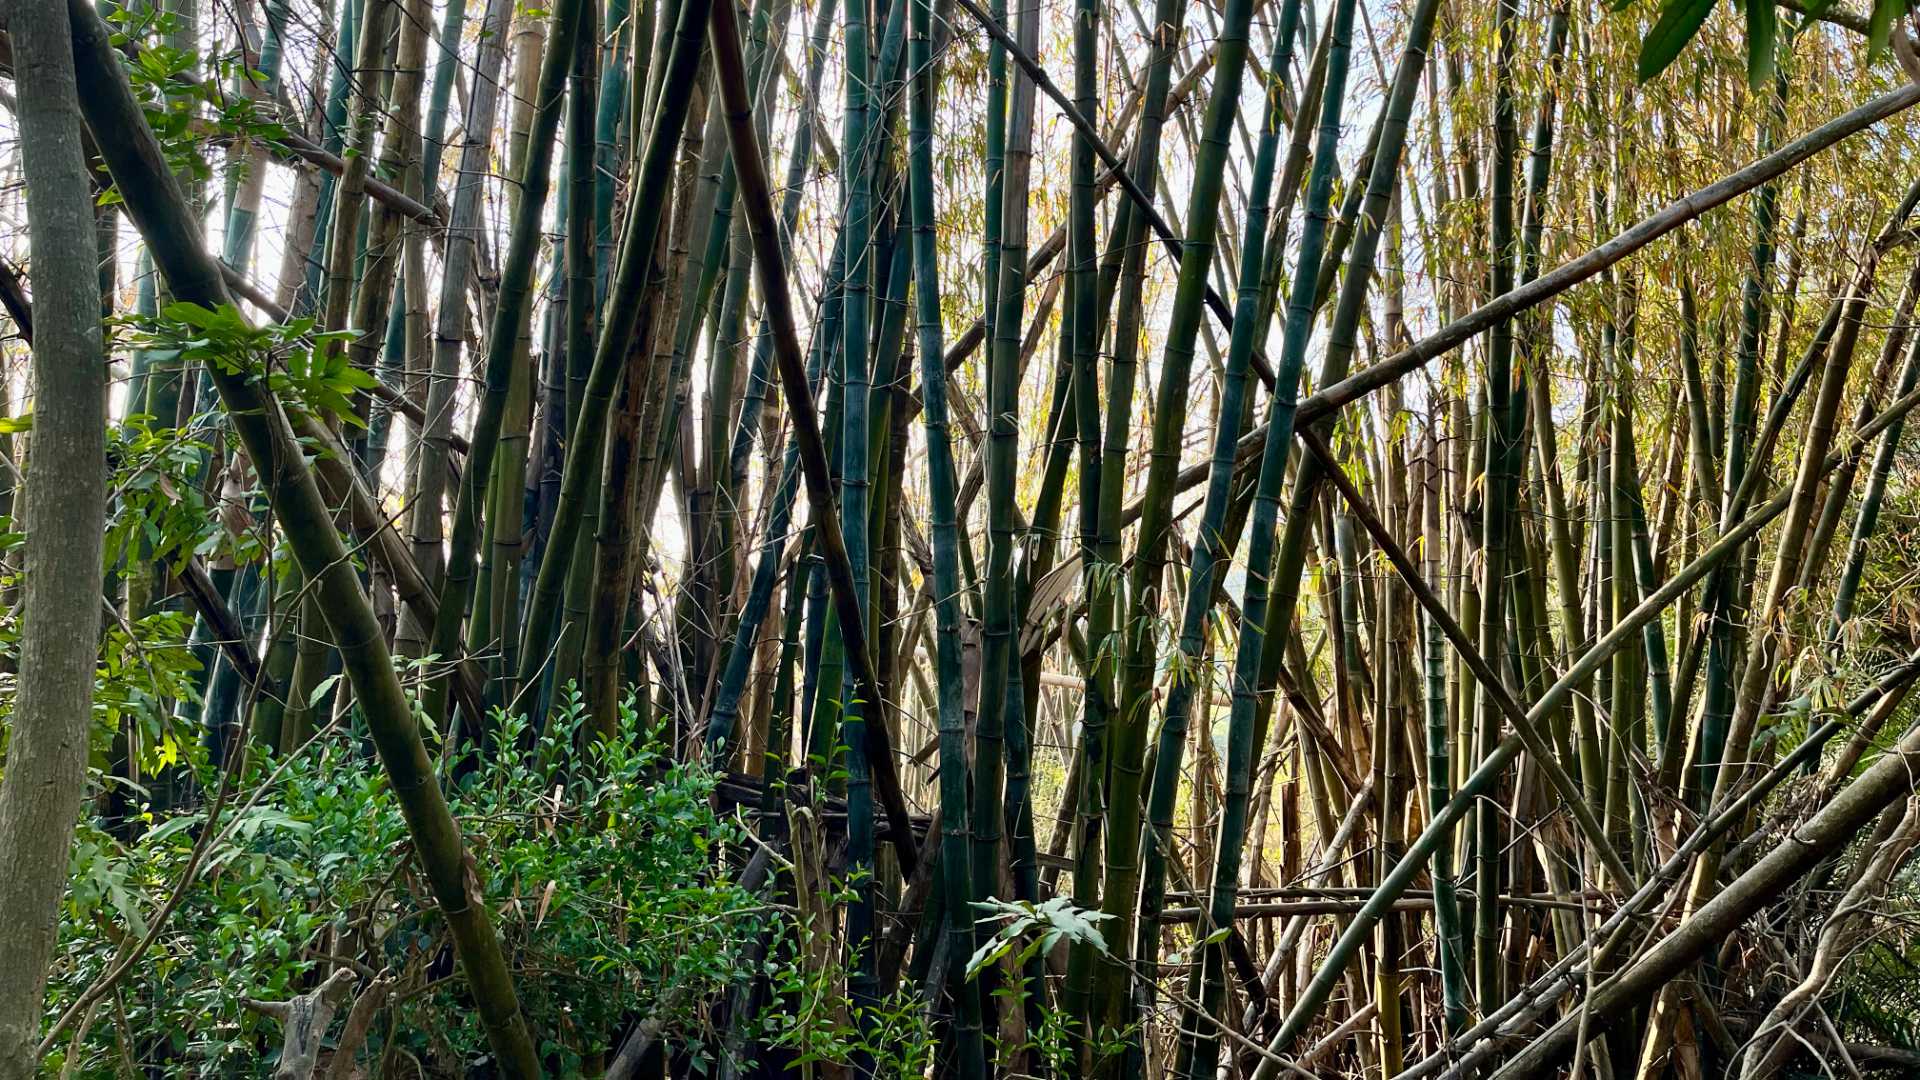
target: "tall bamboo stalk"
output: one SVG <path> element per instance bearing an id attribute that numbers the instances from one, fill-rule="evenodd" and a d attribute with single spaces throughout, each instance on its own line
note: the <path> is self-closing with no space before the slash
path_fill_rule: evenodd
<path id="1" fill-rule="evenodd" d="M 809 389 L 795 325 L 793 306 L 779 258 L 781 240 L 764 163 L 758 149 L 735 16 L 729 6 L 713 22 L 712 43 L 727 135 L 739 181 L 740 206 L 746 212 L 755 249 L 755 271 L 774 330 L 777 364 L 802 466 L 802 472 L 822 563 L 857 690 L 869 700 L 879 701 L 863 623 L 863 598 L 855 589 L 835 510 L 825 444 Z M 873 770 L 873 785 L 886 813 L 891 840 L 903 873 L 911 874 L 919 858 L 886 725 L 874 724 L 865 728 L 866 755 Z M 686 0 L 690 6 L 704 0 Z"/>
<path id="2" fill-rule="evenodd" d="M 701 60 L 701 41 L 707 34 L 708 0 L 684 0 L 675 30 L 664 91 L 634 181 L 618 262 L 603 311 L 599 337 L 566 455 L 561 491 L 520 640 L 520 666 L 514 683 L 525 688 L 539 681 L 551 659 L 542 645 L 551 640 L 589 497 L 589 486 L 599 478 L 607 437 L 607 418 L 645 298 L 643 284 L 660 228 L 675 147 L 684 131 L 695 69 Z M 550 162 L 553 132 L 559 123 L 559 88 L 572 58 L 572 41 L 558 57 L 550 40 L 540 85 L 554 87 L 536 133 L 536 145 Z M 497 427 L 507 391 L 507 359 L 495 345 L 488 358 L 488 388 L 474 426 L 474 450 L 480 455 L 480 434 Z M 522 213 L 514 234 L 528 233 L 528 245 L 538 241 L 538 218 Z M 453 552 L 461 553 L 461 529 L 473 515 L 470 509 L 456 516 Z M 503 281 L 500 309 L 507 307 L 507 289 Z M 447 588 L 454 590 L 453 575 L 448 575 Z M 448 603 L 442 597 L 442 620 Z"/>
<path id="3" fill-rule="evenodd" d="M 1482 608 L 1478 645 L 1483 657 L 1502 656 L 1506 618 L 1507 542 L 1514 486 L 1512 459 L 1519 432 L 1519 413 L 1523 405 L 1514 394 L 1512 323 L 1504 322 L 1490 329 L 1485 377 L 1487 425 L 1480 546 L 1480 595 Z M 1496 43 L 1493 162 L 1490 190 L 1490 292 L 1500 296 L 1512 287 L 1516 251 L 1513 212 L 1513 176 L 1517 147 L 1512 80 L 1518 6 L 1515 0 L 1501 0 L 1496 10 Z M 1485 799 L 1477 805 L 1475 826 L 1476 866 L 1474 881 L 1478 901 L 1475 906 L 1475 991 L 1484 1008 L 1502 999 L 1502 976 L 1498 953 L 1498 910 L 1492 899 L 1500 890 L 1500 805 Z M 1499 722 L 1490 696 L 1493 689 L 1482 682 L 1476 685 L 1475 717 L 1477 722 L 1476 757 L 1485 757 L 1499 740 Z"/>
<path id="4" fill-rule="evenodd" d="M 910 75 L 909 196 L 923 412 L 926 441 L 934 569 L 940 770 L 941 874 L 949 949 L 970 940 L 969 904 L 974 895 L 969 873 L 968 771 L 965 741 L 965 690 L 961 656 L 960 587 L 954 465 L 948 427 L 932 157 L 934 98 L 930 0 L 909 0 L 912 17 L 907 64 Z M 949 962 L 947 991 L 954 1000 L 958 1077 L 975 1080 L 986 1076 L 978 982 L 965 977 L 964 965 Z"/>
<path id="5" fill-rule="evenodd" d="M 1195 685 L 1209 676 L 1205 669 L 1206 617 L 1212 607 L 1220 564 L 1231 555 L 1224 525 L 1232 495 L 1233 450 L 1248 411 L 1247 383 L 1253 344 L 1265 326 L 1261 314 L 1266 310 L 1265 247 L 1270 222 L 1272 185 L 1286 86 L 1300 10 L 1298 0 L 1284 4 L 1269 70 L 1260 139 L 1249 186 L 1247 219 L 1241 233 L 1241 278 L 1215 432 L 1206 498 L 1197 528 L 1182 615 L 1175 676 L 1169 690 L 1149 796 L 1145 837 L 1135 841 L 1141 865 L 1136 869 L 1111 856 L 1106 909 L 1123 918 L 1132 910 L 1136 884 L 1127 871 L 1139 873 L 1139 929 L 1136 955 L 1143 964 L 1157 953 L 1167 858 L 1171 849 L 1174 807 Z M 1130 816 L 1136 827 L 1123 832 L 1126 814 L 1116 826 L 1115 837 L 1139 835 L 1137 811 Z M 1116 770 L 1116 792 L 1129 788 L 1124 767 Z M 1137 991 L 1143 997 L 1152 993 L 1152 984 L 1143 980 Z M 1138 773 L 1130 787 L 1134 802 L 1139 799 Z M 1140 724 L 1138 736 L 1144 744 L 1146 724 Z"/>
<path id="6" fill-rule="evenodd" d="M 869 416 L 871 373 L 869 310 L 874 272 L 872 236 L 872 171 L 868 127 L 868 84 L 872 78 L 865 0 L 850 0 L 843 7 L 844 28 L 845 102 L 842 170 L 846 268 L 842 281 L 843 299 L 841 362 L 844 391 L 839 511 L 854 592 L 865 608 L 870 593 L 869 472 Z M 848 909 L 846 943 L 852 957 L 848 977 L 849 993 L 864 1032 L 871 1032 L 878 995 L 874 942 L 874 852 L 870 765 L 866 756 L 865 733 L 870 709 L 876 724 L 884 723 L 881 696 L 862 700 L 857 691 L 844 694 L 841 727 L 847 774 L 848 837 L 846 875 L 855 897 Z M 861 625 L 872 626 L 869 607 Z"/>
<path id="7" fill-rule="evenodd" d="M 1247 537 L 1248 575 L 1241 605 L 1240 633 L 1232 675 L 1232 704 L 1229 722 L 1227 795 L 1221 816 L 1207 917 L 1206 929 L 1229 926 L 1242 856 L 1257 706 L 1257 681 L 1265 647 L 1269 596 L 1266 569 L 1271 563 L 1280 498 L 1295 417 L 1295 395 L 1310 333 L 1315 280 L 1302 274 L 1290 284 L 1283 343 L 1269 415 L 1267 436 Z M 1352 0 L 1336 0 L 1327 34 L 1331 35 L 1313 175 L 1310 180 L 1296 266 L 1318 266 L 1325 240 L 1332 193 L 1332 167 L 1344 102 L 1354 11 Z M 1224 944 L 1211 941 L 1201 952 L 1199 1005 L 1208 1017 L 1219 1017 L 1226 991 Z M 1193 1033 L 1183 1039 L 1183 1077 L 1211 1077 L 1220 1039 L 1203 1018 L 1183 1027 Z"/>
<path id="8" fill-rule="evenodd" d="M 442 578 L 441 526 L 451 437 L 464 331 L 467 286 L 479 230 L 482 189 L 490 155 L 508 19 L 512 9 L 509 0 L 491 0 L 479 23 L 482 30 L 462 132 L 463 137 L 442 259 L 441 288 L 434 333 L 434 349 L 425 402 L 425 421 L 421 428 L 409 516 L 415 559 L 431 583 Z M 429 628 L 404 615 L 396 646 L 403 655 L 423 654 L 430 638 Z"/>
<path id="9" fill-rule="evenodd" d="M 988 425 L 986 460 L 988 539 L 983 584 L 983 640 L 975 732 L 973 889 L 982 899 L 995 894 L 1002 863 L 1007 688 L 1015 650 L 1013 554 L 1017 540 L 1014 502 L 1018 447 L 1019 361 L 1025 297 L 1035 93 L 1032 77 L 1024 71 L 1014 76 L 1008 96 L 1004 169 L 990 179 L 988 198 L 994 199 L 991 180 L 999 181 L 999 212 L 988 219 L 997 229 L 998 280 L 991 295 L 994 308 L 992 336 L 986 366 Z M 1039 39 L 1041 13 L 1037 5 L 1022 7 L 1017 41 L 1029 50 Z M 994 107 L 990 88 L 989 109 Z"/>
<path id="10" fill-rule="evenodd" d="M 1068 262 L 1070 298 L 1064 331 L 1070 342 L 1070 385 L 1079 454 L 1080 525 L 1083 590 L 1089 610 L 1087 632 L 1094 646 L 1082 701 L 1079 785 L 1076 802 L 1075 862 L 1072 883 L 1075 904 L 1090 909 L 1100 905 L 1100 858 L 1107 812 L 1108 734 L 1114 699 L 1114 650 L 1108 646 L 1119 598 L 1118 534 L 1108 546 L 1099 530 L 1105 465 L 1101 455 L 1097 357 L 1100 327 L 1096 225 L 1095 156 L 1089 132 L 1076 129 L 1070 151 Z M 1076 942 L 1071 950 L 1063 1008 L 1078 1022 L 1076 1052 L 1069 1074 L 1078 1075 L 1087 1067 L 1099 1020 L 1091 1008 L 1094 952 L 1090 942 Z M 1100 8 L 1099 0 L 1075 0 L 1072 37 L 1075 105 L 1085 116 L 1094 114 L 1098 81 L 1097 61 Z M 1114 376 L 1107 388 L 1110 424 L 1121 447 L 1113 488 L 1122 485 L 1125 473 L 1125 434 L 1133 392 L 1131 364 L 1123 369 L 1117 349 Z"/>

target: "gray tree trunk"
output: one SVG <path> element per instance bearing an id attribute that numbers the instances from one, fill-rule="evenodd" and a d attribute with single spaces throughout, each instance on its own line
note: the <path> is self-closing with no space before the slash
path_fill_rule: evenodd
<path id="1" fill-rule="evenodd" d="M 20 146 L 27 196 L 35 334 L 33 354 L 35 402 L 25 502 L 33 534 L 26 540 L 20 670 L 4 776 L 0 781 L 0 912 L 6 912 L 7 932 L 0 934 L 0 1079 L 33 1077 L 48 961 L 53 950 L 73 831 L 83 798 L 99 623 L 105 488 L 105 366 L 99 282 L 94 263 L 95 221 L 84 156 L 69 24 L 60 0 L 12 0 L 8 13 L 15 58 Z"/>

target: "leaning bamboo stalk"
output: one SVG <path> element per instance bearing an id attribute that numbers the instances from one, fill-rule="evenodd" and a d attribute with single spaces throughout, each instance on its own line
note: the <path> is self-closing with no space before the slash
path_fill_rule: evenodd
<path id="1" fill-rule="evenodd" d="M 710 28 L 716 75 L 724 108 L 725 126 L 739 182 L 739 201 L 746 213 L 755 250 L 754 266 L 764 299 L 766 317 L 773 320 L 776 361 L 802 465 L 802 473 L 816 534 L 858 693 L 879 701 L 861 617 L 863 599 L 855 592 L 835 511 L 828 466 L 819 420 L 807 382 L 790 295 L 780 257 L 780 237 L 764 161 L 758 150 L 734 12 L 716 10 Z M 886 811 L 890 835 L 904 871 L 910 874 L 917 861 L 917 843 L 899 785 L 897 766 L 884 724 L 874 724 L 865 733 L 875 786 Z M 707 0 L 686 0 L 688 7 L 702 6 Z"/>
<path id="2" fill-rule="evenodd" d="M 1603 1022 L 1624 1008 L 1643 1002 L 1694 964 L 1703 953 L 1718 947 L 1747 919 L 1844 844 L 1890 804 L 1913 791 L 1912 757 L 1920 754 L 1920 727 L 1916 727 L 1804 824 L 1793 829 L 1788 841 L 1779 844 L 1617 975 L 1603 982 L 1574 1013 L 1531 1041 L 1494 1073 L 1495 1080 L 1509 1080 L 1541 1074 L 1569 1051 L 1581 1016 Z"/>
<path id="3" fill-rule="evenodd" d="M 260 383 L 212 364 L 208 368 L 248 454 L 256 466 L 297 559 L 310 579 L 414 841 L 415 849 L 451 933 L 490 1042 L 503 1070 L 512 1076 L 538 1077 L 541 1068 L 483 899 L 474 894 L 460 829 L 444 799 L 377 621 L 283 411 Z M 230 302 L 216 262 L 209 256 L 110 43 L 108 31 L 86 0 L 70 0 L 68 10 L 78 67 L 87 74 L 81 85 L 81 106 L 131 216 L 144 235 L 176 297 L 215 308 Z"/>
<path id="4" fill-rule="evenodd" d="M 1910 84 L 1875 98 L 1835 118 L 1731 174 L 1686 195 L 1532 281 L 1490 299 L 1427 336 L 1356 373 L 1313 393 L 1299 403 L 1298 424 L 1313 423 L 1450 353 L 1497 322 L 1517 316 L 1583 282 L 1679 228 L 1859 132 L 1920 103 L 1920 84 Z M 1268 435 L 1263 428 L 1254 428 L 1235 447 L 1235 461 L 1241 464 L 1256 461 Z M 1209 470 L 1204 463 L 1180 471 L 1175 492 L 1185 492 L 1205 481 Z M 1123 520 L 1130 523 L 1140 517 L 1141 503 L 1130 503 Z"/>
<path id="5" fill-rule="evenodd" d="M 1150 785 L 1144 837 L 1135 805 L 1138 801 L 1146 735 L 1145 718 L 1115 750 L 1122 767 L 1114 789 L 1126 801 L 1113 843 L 1130 845 L 1135 858 L 1129 861 L 1110 854 L 1104 908 L 1123 923 L 1134 913 L 1136 884 L 1140 917 L 1134 953 L 1142 962 L 1158 954 L 1159 936 L 1156 915 L 1162 905 L 1178 783 L 1196 681 L 1207 676 L 1204 666 L 1206 616 L 1212 607 L 1220 565 L 1231 556 L 1224 528 L 1232 491 L 1232 453 L 1247 412 L 1247 376 L 1259 311 L 1265 301 L 1263 266 L 1271 209 L 1270 199 L 1287 71 L 1300 12 L 1299 2 L 1289 2 L 1282 8 L 1279 36 L 1267 69 L 1275 75 L 1268 85 L 1260 139 L 1249 187 L 1247 220 L 1242 230 L 1242 275 L 1234 319 L 1244 328 L 1231 337 L 1214 439 L 1209 482 L 1195 540 L 1179 632 L 1176 674 L 1169 691 Z M 1144 980 L 1137 989 L 1143 998 L 1151 993 L 1152 983 Z M 1151 699 L 1143 694 L 1139 707 L 1149 707 Z M 1307 123 L 1296 114 L 1296 130 Z"/>
<path id="6" fill-rule="evenodd" d="M 1725 177 L 1676 200 L 1605 241 L 1533 280 L 1492 298 L 1470 312 L 1398 352 L 1313 394 L 1301 403 L 1301 423 L 1319 419 L 1448 353 L 1493 326 L 1537 305 L 1590 278 L 1683 225 L 1778 176 L 1846 138 L 1920 103 L 1920 84 L 1910 84 L 1873 99 L 1807 133 Z"/>
<path id="7" fill-rule="evenodd" d="M 806 86 L 799 100 L 801 115 L 797 120 L 784 183 L 780 220 L 783 250 L 790 249 L 805 190 L 805 180 L 814 156 L 813 120 L 825 68 L 827 37 L 836 5 L 832 0 L 820 4 L 809 32 L 807 51 L 809 59 Z M 770 328 L 763 318 L 756 328 L 746 392 L 736 424 L 729 454 L 730 490 L 744 491 L 752 439 L 772 386 L 771 369 L 773 354 Z M 743 268 L 750 274 L 750 263 Z"/>
<path id="8" fill-rule="evenodd" d="M 1833 601 L 1827 632 L 1828 640 L 1835 640 L 1852 615 L 1853 607 L 1862 579 L 1869 547 L 1876 530 L 1894 460 L 1904 427 L 1902 422 L 1897 421 L 1886 429 L 1876 450 L 1867 485 L 1862 494 L 1850 535 L 1847 556 Z M 1920 381 L 1920 334 L 1915 334 L 1908 352 L 1897 392 L 1899 397 L 1909 396 Z"/>
<path id="9" fill-rule="evenodd" d="M 361 371 L 397 368 L 403 358 L 381 353 L 391 339 L 387 333 L 389 308 L 396 296 L 394 284 L 399 268 L 405 216 L 384 202 L 370 201 L 365 249 L 347 323 L 356 333 L 347 345 L 350 358 Z M 419 0 L 396 0 L 399 30 L 380 156 L 373 170 L 401 181 L 402 187 L 413 187 L 421 159 L 419 98 L 424 84 L 429 8 Z M 366 394 L 356 395 L 356 407 L 366 412 Z M 360 434 L 353 441 L 360 442 L 368 437 Z"/>
<path id="10" fill-rule="evenodd" d="M 1656 870 L 1579 944 L 1496 1010 L 1394 1079 L 1420 1080 L 1453 1066 L 1473 1068 L 1487 1061 L 1499 1048 L 1492 1035 L 1510 1036 L 1523 1031 L 1564 994 L 1586 982 L 1581 968 L 1596 949 L 1602 958 L 1619 955 L 1632 945 L 1632 931 L 1644 925 L 1645 908 L 1679 880 L 1695 854 L 1742 824 L 1781 783 L 1818 758 L 1827 742 L 1869 709 L 1884 713 L 1900 706 L 1920 672 L 1920 654 L 1912 654 L 1812 731 L 1802 743 L 1725 805 L 1715 807 Z"/>
<path id="11" fill-rule="evenodd" d="M 799 492 L 798 447 L 790 437 L 779 464 L 778 481 L 769 500 L 760 560 L 755 568 L 720 678 L 707 719 L 708 760 L 718 762 L 731 758 L 736 724 L 745 692 L 752 644 L 769 609 L 779 573 L 779 553 L 788 536 L 794 502 Z M 807 91 L 799 100 L 802 113 L 789 161 L 780 216 L 782 266 L 801 208 L 805 177 L 813 156 L 812 119 L 825 65 L 827 39 L 836 3 L 826 0 L 816 13 L 808 41 L 810 58 Z M 757 328 L 747 390 L 729 453 L 730 490 L 743 491 L 754 427 L 771 385 L 770 371 L 774 350 L 771 321 L 763 318 Z M 806 377 L 809 387 L 816 386 L 825 357 L 826 335 L 820 334 L 809 354 Z"/>
<path id="12" fill-rule="evenodd" d="M 1178 259 L 1185 245 L 1177 229 L 1156 209 L 1153 199 L 1133 180 L 1122 156 L 1100 136 L 1092 120 L 1054 83 L 1037 60 L 1037 43 L 1020 40 L 1005 27 L 1003 18 L 982 8 L 976 0 L 955 0 L 1019 66 L 1023 75 L 1055 102 L 1078 134 L 1086 137 L 1112 180 L 1123 190 L 1171 255 Z M 1210 283 L 1202 283 L 1202 298 L 1207 308 L 1221 325 L 1231 327 L 1231 306 Z M 1265 382 L 1272 383 L 1272 371 L 1258 349 L 1252 366 Z"/>
<path id="13" fill-rule="evenodd" d="M 1909 796 L 1890 834 L 1861 854 L 1856 880 L 1844 891 L 1820 932 L 1815 951 L 1802 980 L 1779 999 L 1758 1026 L 1742 1057 L 1742 1077 L 1757 1080 L 1769 1078 L 1801 1047 L 1800 1035 L 1792 1029 L 1802 1023 L 1806 1012 L 1826 992 L 1851 951 L 1862 943 L 1858 928 L 1870 909 L 1879 903 L 1893 876 L 1904 866 L 1920 837 L 1920 802 Z M 1889 805 L 1883 823 L 1895 809 Z"/>
<path id="14" fill-rule="evenodd" d="M 1900 361 L 1916 302 L 1920 300 L 1920 260 L 1910 270 L 1892 314 L 1892 319 L 1871 372 L 1868 387 L 1857 406 L 1852 424 L 1856 427 L 1870 418 Z M 1830 480 L 1822 499 L 1822 510 L 1798 573 L 1796 588 L 1809 593 L 1816 588 L 1826 568 L 1834 539 L 1858 478 L 1857 463 L 1853 463 Z"/>
<path id="15" fill-rule="evenodd" d="M 1390 873 L 1383 878 L 1370 901 L 1338 941 L 1268 1046 L 1275 1053 L 1285 1053 L 1328 999 L 1344 967 L 1388 905 L 1408 888 L 1449 831 L 1523 749 L 1520 734 L 1509 734 L 1463 782 L 1447 805 L 1435 814 Z M 1752 511 L 1626 615 L 1562 673 L 1525 714 L 1536 722 L 1560 706 L 1570 693 L 1641 632 L 1644 625 L 1698 583 L 1787 509 L 1792 491 L 1783 489 L 1764 505 Z M 1838 467 L 1847 456 L 1859 453 L 1869 440 L 1920 404 L 1920 390 L 1890 404 L 1888 409 L 1854 434 L 1843 447 L 1828 454 L 1821 466 L 1821 475 Z"/>
<path id="16" fill-rule="evenodd" d="M 732 195 L 726 205 L 729 234 L 726 245 L 727 261 L 708 346 L 711 369 L 701 478 L 710 490 L 710 596 L 718 609 L 712 616 L 720 629 L 713 637 L 723 645 L 728 624 L 735 616 L 734 598 L 744 560 L 739 539 L 744 518 L 745 478 L 733 469 L 733 450 L 744 449 L 758 427 L 765 396 L 767 371 L 764 364 L 758 372 L 742 368 L 752 251 L 744 222 L 731 213 Z M 786 0 L 756 5 L 747 50 L 750 85 L 755 101 L 756 131 L 765 146 L 777 92 L 772 88 L 769 37 L 783 41 L 792 5 Z M 728 185 L 736 184 L 727 165 L 722 174 Z M 714 661 L 717 668 L 727 656 L 722 647 Z M 721 223 L 717 206 L 716 227 Z"/>
<path id="17" fill-rule="evenodd" d="M 1724 746 L 1724 760 L 1744 762 L 1772 670 L 1772 658 L 1779 640 L 1774 615 L 1780 609 L 1798 574 L 1823 473 L 1819 471 L 1826 450 L 1834 440 L 1839 407 L 1845 392 L 1877 260 L 1869 256 L 1856 279 L 1850 299 L 1840 307 L 1838 329 L 1826 357 L 1818 393 L 1807 416 L 1802 453 L 1796 471 L 1789 510 L 1777 542 L 1773 568 L 1748 649 Z"/>

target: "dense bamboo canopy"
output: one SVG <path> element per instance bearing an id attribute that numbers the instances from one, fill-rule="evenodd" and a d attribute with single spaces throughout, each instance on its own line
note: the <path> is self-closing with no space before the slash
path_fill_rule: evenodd
<path id="1" fill-rule="evenodd" d="M 1624 0 L 553 0 L 12 0 L 0 22 L 0 913 L 0 1075 L 952 1077 L 1702 1077 L 1920 1073 L 1920 707 L 1920 465 L 1905 430 L 1920 396 L 1920 45 L 1903 0 Z"/>

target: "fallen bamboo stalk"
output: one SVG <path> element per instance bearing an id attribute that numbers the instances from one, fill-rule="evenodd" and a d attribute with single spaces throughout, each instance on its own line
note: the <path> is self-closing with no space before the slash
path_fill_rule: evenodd
<path id="1" fill-rule="evenodd" d="M 1678 881 L 1694 855 L 1738 824 L 1778 785 L 1816 757 L 1847 720 L 1885 702 L 1897 702 L 1920 673 L 1920 652 L 1916 652 L 1822 725 L 1810 732 L 1803 742 L 1765 774 L 1713 812 L 1675 850 L 1652 876 L 1583 942 L 1506 1003 L 1392 1080 L 1420 1080 L 1450 1065 L 1482 1061 L 1493 1052 L 1496 1038 L 1510 1035 L 1548 1009 L 1563 994 L 1584 983 L 1583 965 L 1597 940 L 1603 957 L 1617 952 L 1631 921 L 1654 899 Z"/>
<path id="2" fill-rule="evenodd" d="M 1232 919 L 1288 918 L 1298 916 L 1349 915 L 1359 912 L 1367 901 L 1362 897 L 1330 898 L 1235 905 L 1232 912 Z M 1495 902 L 1502 906 L 1518 906 L 1584 912 L 1599 910 L 1596 906 L 1549 897 L 1502 895 Z M 1160 916 L 1162 924 L 1185 924 L 1197 922 L 1204 909 L 1192 905 L 1165 909 Z M 1430 894 L 1423 896 L 1405 895 L 1392 903 L 1393 912 L 1424 912 L 1432 909 L 1434 901 Z M 1471 891 L 1459 891 L 1462 900 L 1472 900 Z"/>
<path id="3" fill-rule="evenodd" d="M 1508 734 L 1461 785 L 1453 798 L 1437 812 L 1382 881 L 1366 907 L 1354 917 L 1274 1037 L 1273 1046 L 1283 1053 L 1301 1034 L 1330 996 L 1349 960 L 1385 914 L 1388 906 L 1406 890 L 1469 808 L 1518 755 L 1524 745 L 1517 734 Z M 1550 713 L 1645 626 L 1787 509 L 1792 490 L 1781 490 L 1770 502 L 1750 513 L 1617 622 L 1609 632 L 1589 647 L 1532 706 L 1527 715 L 1538 720 Z M 1919 389 L 1895 401 L 1872 421 L 1855 431 L 1845 446 L 1829 453 L 1817 470 L 1819 476 L 1832 471 L 1851 456 L 1858 454 L 1872 437 L 1920 404 Z M 1273 1075 L 1264 1071 L 1256 1074 L 1255 1080 Z"/>
<path id="4" fill-rule="evenodd" d="M 1719 206 L 1766 183 L 1844 139 L 1920 103 L 1920 84 L 1910 84 L 1875 98 L 1809 132 L 1730 175 L 1679 198 L 1594 248 L 1495 298 L 1392 355 L 1300 401 L 1296 424 L 1303 429 L 1452 351 L 1493 326 L 1513 318 L 1612 267 L 1653 242 Z M 1236 471 L 1248 461 L 1257 460 L 1265 439 L 1265 426 L 1255 426 L 1235 447 Z M 1209 465 L 1203 462 L 1179 472 L 1174 489 L 1181 493 L 1205 482 Z M 1138 518 L 1143 502 L 1129 504 L 1122 520 L 1130 524 Z"/>

